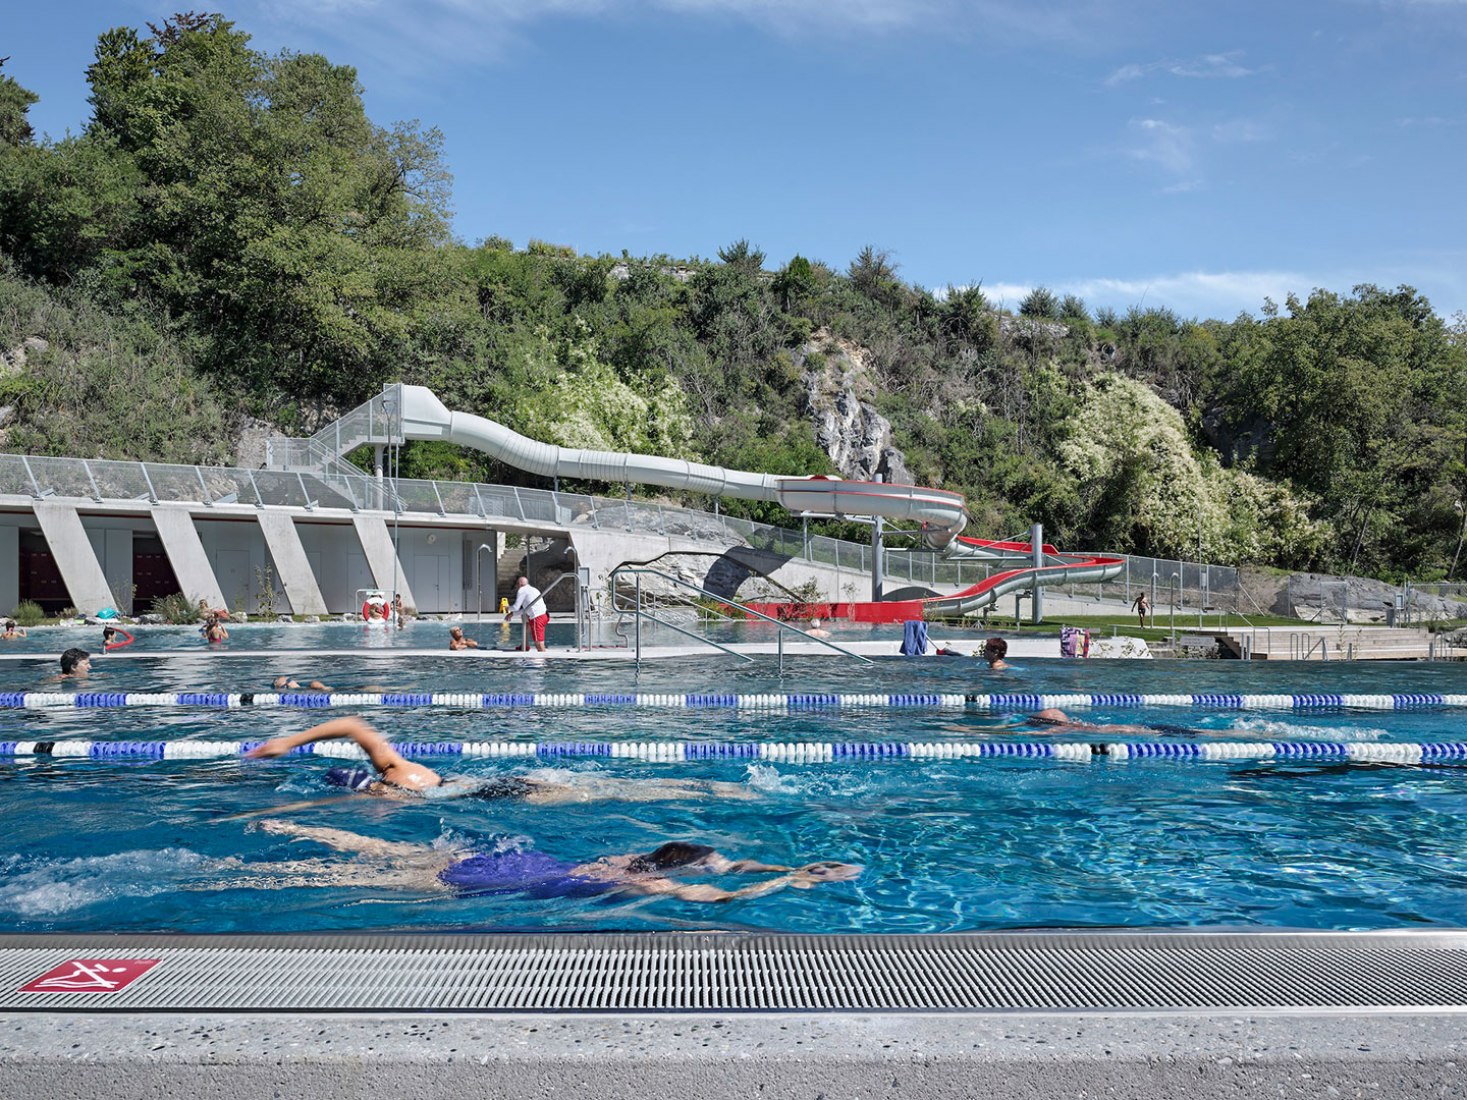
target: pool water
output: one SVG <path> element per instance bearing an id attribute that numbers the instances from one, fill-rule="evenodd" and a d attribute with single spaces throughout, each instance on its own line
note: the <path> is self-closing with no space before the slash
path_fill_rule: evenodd
<path id="1" fill-rule="evenodd" d="M 323 778 L 334 760 L 306 756 L 267 761 L 0 758 L 0 918 L 17 931 L 250 932 L 415 929 L 665 930 L 711 928 L 883 933 L 1048 927 L 1243 927 L 1353 929 L 1467 925 L 1467 863 L 1460 838 L 1467 819 L 1467 768 L 1158 760 L 912 759 L 805 764 L 737 759 L 678 762 L 569 758 L 550 764 L 563 778 L 699 778 L 741 783 L 751 801 L 593 802 L 556 806 L 443 798 L 397 800 L 341 793 Z M 291 647 L 272 658 L 184 656 L 136 650 L 127 661 L 102 662 L 87 691 L 264 691 L 277 673 L 319 678 L 341 690 L 577 692 L 1467 693 L 1467 667 L 1450 664 L 1032 661 L 996 674 L 971 661 L 882 659 L 867 667 L 837 657 L 744 663 L 716 655 L 643 664 L 460 660 L 457 655 L 391 658 L 311 657 L 313 651 L 346 648 L 362 627 L 262 627 L 247 649 Z M 373 862 L 254 827 L 269 817 L 443 849 L 535 850 L 576 862 L 686 838 L 775 864 L 833 858 L 865 866 L 857 880 L 718 905 L 622 894 L 593 898 L 461 897 L 390 883 Z M 398 740 L 929 741 L 1042 738 L 1009 716 L 930 708 L 788 713 L 590 707 L 487 710 L 399 709 L 363 712 Z M 1203 740 L 1462 741 L 1462 711 L 1216 711 L 1172 708 L 1085 710 L 1086 720 L 1193 726 Z M 308 727 L 323 711 L 127 709 L 0 710 L 0 740 L 256 739 Z M 430 764 L 449 774 L 482 777 L 521 775 L 537 761 L 466 758 Z M 35 690 L 50 668 L 13 660 L 0 663 L 0 691 Z M 329 860 L 333 873 L 318 880 L 271 873 L 297 861 Z M 22 643 L 40 653 L 63 648 L 58 630 Z M 396 640 L 446 626 L 429 622 L 391 636 Z M 734 887 L 740 877 L 702 879 Z M 194 643 L 179 631 L 173 650 Z"/>

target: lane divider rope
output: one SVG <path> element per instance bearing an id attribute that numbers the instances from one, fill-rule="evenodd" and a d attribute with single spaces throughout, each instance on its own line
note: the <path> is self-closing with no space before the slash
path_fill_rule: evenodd
<path id="1" fill-rule="evenodd" d="M 1044 741 L 859 742 L 657 742 L 541 741 L 395 742 L 395 746 L 405 757 L 445 757 L 534 758 L 599 757 L 668 762 L 742 759 L 808 763 L 860 760 L 1031 758 L 1072 761 L 1154 759 L 1182 761 L 1289 760 L 1328 762 L 1416 764 L 1467 761 L 1467 742 L 1386 743 L 1374 742 L 1194 742 L 1061 742 Z M 263 742 L 259 741 L 0 741 L 0 757 L 200 759 L 239 756 Z M 288 754 L 343 758 L 365 758 L 363 751 L 352 742 L 317 742 L 296 747 Z"/>
<path id="2" fill-rule="evenodd" d="M 900 693 L 870 694 L 802 693 L 758 694 L 690 693 L 360 693 L 328 692 L 240 693 L 210 692 L 143 693 L 84 692 L 0 692 L 0 709 L 104 709 L 130 707 L 220 708 L 281 707 L 302 709 L 439 707 L 465 709 L 615 707 L 633 708 L 722 709 L 799 712 L 871 708 L 963 709 L 1003 713 L 1058 709 L 1178 707 L 1215 711 L 1244 710 L 1286 710 L 1324 712 L 1354 709 L 1392 711 L 1467 707 L 1467 695 L 1424 693 L 1384 694 L 1120 694 L 1112 693 L 1022 694 Z"/>

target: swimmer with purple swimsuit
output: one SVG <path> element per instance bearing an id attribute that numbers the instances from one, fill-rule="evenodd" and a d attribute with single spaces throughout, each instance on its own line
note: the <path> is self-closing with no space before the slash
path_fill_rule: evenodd
<path id="1" fill-rule="evenodd" d="M 373 769 L 337 767 L 327 770 L 326 782 L 351 790 L 392 797 L 415 795 L 476 798 L 490 801 L 512 799 L 534 805 L 555 805 L 610 800 L 645 802 L 707 798 L 750 800 L 758 795 L 740 783 L 677 779 L 629 780 L 597 775 L 543 772 L 481 780 L 465 778 L 446 779 L 429 767 L 404 758 L 380 732 L 357 716 L 338 717 L 306 730 L 267 741 L 245 754 L 253 758 L 276 758 L 303 744 L 347 738 L 361 747 Z M 308 802 L 273 808 L 270 812 L 303 808 L 317 803 Z"/>
<path id="2" fill-rule="evenodd" d="M 221 885 L 257 888 L 283 888 L 314 885 L 382 887 L 433 891 L 462 897 L 519 894 L 534 898 L 582 898 L 616 893 L 643 896 L 670 896 L 690 902 L 718 903 L 764 896 L 785 888 L 808 889 L 820 884 L 849 881 L 861 874 L 860 865 L 837 862 L 815 862 L 796 868 L 746 859 L 732 860 L 705 845 L 679 841 L 664 844 L 648 853 L 607 856 L 577 864 L 534 850 L 457 853 L 426 845 L 381 840 L 333 828 L 307 826 L 271 818 L 257 823 L 260 830 L 315 842 L 359 858 L 348 861 L 314 859 L 259 865 L 249 868 L 250 876 Z M 670 876 L 673 872 L 683 875 L 716 875 L 779 872 L 773 877 L 733 890 L 702 882 L 687 882 Z"/>

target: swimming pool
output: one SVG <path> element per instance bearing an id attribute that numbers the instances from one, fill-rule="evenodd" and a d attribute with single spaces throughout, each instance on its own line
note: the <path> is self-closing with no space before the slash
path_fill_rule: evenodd
<path id="1" fill-rule="evenodd" d="M 337 760 L 297 757 L 268 761 L 34 757 L 0 759 L 6 830 L 0 841 L 0 915 L 17 931 L 278 931 L 436 929 L 665 930 L 715 928 L 884 933 L 1018 928 L 1239 926 L 1344 929 L 1467 925 L 1467 868 L 1459 839 L 1467 812 L 1467 768 L 1363 766 L 1330 762 L 1274 761 L 851 758 L 816 764 L 767 759 L 463 758 L 429 761 L 445 772 L 487 779 L 543 768 L 566 779 L 692 777 L 741 783 L 753 801 L 593 802 L 559 806 L 439 799 L 393 800 L 341 793 L 323 778 Z M 293 643 L 276 658 L 145 655 L 105 664 L 85 689 L 99 692 L 264 691 L 275 674 L 318 677 L 339 690 L 537 693 L 1139 693 L 1467 693 L 1467 667 L 1448 664 L 1375 665 L 1209 662 L 1033 661 L 997 675 L 969 661 L 881 659 L 869 667 L 835 658 L 800 658 L 780 677 L 772 658 L 745 665 L 714 656 L 644 664 L 459 660 L 455 654 L 389 660 L 309 656 L 339 644 L 340 627 L 249 627 Z M 859 879 L 715 906 L 662 897 L 529 898 L 517 895 L 459 897 L 386 885 L 363 873 L 360 884 L 281 883 L 272 867 L 333 856 L 325 847 L 251 827 L 276 806 L 324 798 L 325 804 L 273 815 L 390 840 L 459 848 L 544 852 L 573 862 L 684 838 L 771 863 L 832 859 L 863 864 Z M 464 741 L 664 743 L 1045 741 L 1006 715 L 932 706 L 790 710 L 598 706 L 386 708 L 363 713 L 408 742 Z M 1086 720 L 1196 727 L 1199 735 L 1150 734 L 1183 742 L 1260 741 L 1436 742 L 1461 739 L 1462 711 L 1439 708 L 1393 711 L 1097 707 L 1082 712 Z M 0 741 L 251 740 L 304 728 L 325 715 L 301 708 L 0 709 Z M 0 665 L 0 690 L 35 690 L 40 668 L 15 660 Z M 1059 734 L 1066 741 L 1125 738 Z"/>

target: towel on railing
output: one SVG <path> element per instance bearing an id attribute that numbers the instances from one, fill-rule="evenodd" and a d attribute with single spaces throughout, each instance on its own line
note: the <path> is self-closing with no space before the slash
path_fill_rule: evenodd
<path id="1" fill-rule="evenodd" d="M 1065 625 L 1061 630 L 1060 640 L 1061 656 L 1067 658 L 1088 657 L 1090 642 L 1089 630 Z"/>
<path id="2" fill-rule="evenodd" d="M 900 651 L 901 655 L 910 656 L 921 656 L 926 655 L 928 647 L 927 627 L 924 621 L 918 620 L 904 621 L 904 636 Z"/>

